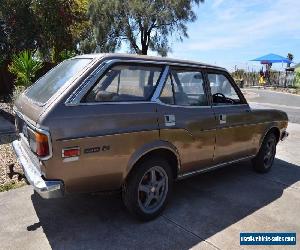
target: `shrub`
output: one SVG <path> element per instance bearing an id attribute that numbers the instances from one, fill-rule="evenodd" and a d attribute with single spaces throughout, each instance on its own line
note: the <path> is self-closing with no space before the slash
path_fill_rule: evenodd
<path id="1" fill-rule="evenodd" d="M 16 85 L 28 87 L 32 84 L 32 81 L 36 74 L 38 70 L 42 69 L 42 63 L 35 59 L 30 51 L 23 51 L 17 55 L 13 55 L 12 59 L 12 63 L 9 66 L 9 71 L 16 76 L 16 82 L 15 80 Z"/>
<path id="2" fill-rule="evenodd" d="M 295 77 L 295 87 L 300 88 L 300 72 L 296 71 L 295 74 L 296 74 Z"/>

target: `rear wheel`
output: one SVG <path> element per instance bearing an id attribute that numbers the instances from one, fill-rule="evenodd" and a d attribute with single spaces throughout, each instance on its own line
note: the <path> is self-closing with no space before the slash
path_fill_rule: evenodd
<path id="1" fill-rule="evenodd" d="M 140 220 L 147 221 L 155 218 L 162 212 L 166 205 L 171 193 L 172 189 L 173 181 L 173 177 L 171 169 L 167 161 L 160 159 L 150 159 L 145 161 L 138 165 L 130 175 L 128 179 L 123 188 L 122 194 L 124 203 L 130 212 Z"/>
<path id="2" fill-rule="evenodd" d="M 252 161 L 254 170 L 261 173 L 265 173 L 269 171 L 271 168 L 273 164 L 276 152 L 276 148 L 277 142 L 276 136 L 272 133 L 269 133 L 265 138 L 257 155 Z"/>

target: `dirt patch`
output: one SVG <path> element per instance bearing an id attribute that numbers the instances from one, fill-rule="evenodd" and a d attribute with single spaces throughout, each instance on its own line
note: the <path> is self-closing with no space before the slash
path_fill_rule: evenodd
<path id="1" fill-rule="evenodd" d="M 4 191 L 21 186 L 25 183 L 23 178 L 23 173 L 21 167 L 17 161 L 15 154 L 13 151 L 12 147 L 11 142 L 16 139 L 16 135 L 12 134 L 8 135 L 0 135 L 0 191 Z"/>

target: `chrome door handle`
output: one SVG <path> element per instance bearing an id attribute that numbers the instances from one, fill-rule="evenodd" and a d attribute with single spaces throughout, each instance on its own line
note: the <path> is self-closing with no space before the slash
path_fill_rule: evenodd
<path id="1" fill-rule="evenodd" d="M 176 122 L 175 115 L 164 115 L 165 126 L 175 126 Z"/>
<path id="2" fill-rule="evenodd" d="M 220 114 L 219 117 L 220 124 L 225 124 L 226 122 L 226 115 L 224 114 Z"/>

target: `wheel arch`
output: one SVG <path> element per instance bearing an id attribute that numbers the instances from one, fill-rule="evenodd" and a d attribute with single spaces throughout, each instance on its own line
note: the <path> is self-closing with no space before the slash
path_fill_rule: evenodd
<path id="1" fill-rule="evenodd" d="M 273 125 L 268 128 L 266 130 L 264 134 L 261 138 L 260 143 L 260 148 L 264 140 L 268 134 L 273 133 L 275 134 L 277 143 L 279 142 L 280 138 L 280 130 L 278 126 L 274 125 Z"/>
<path id="2" fill-rule="evenodd" d="M 141 148 L 135 151 L 133 155 L 131 157 L 127 165 L 127 168 L 125 173 L 124 180 L 128 179 L 127 178 L 134 170 L 139 164 L 140 163 L 152 157 L 160 157 L 164 158 L 168 161 L 170 165 L 175 179 L 177 178 L 179 170 L 180 170 L 180 157 L 176 147 L 172 144 L 170 142 L 164 141 L 156 141 L 149 144 L 145 145 Z"/>

